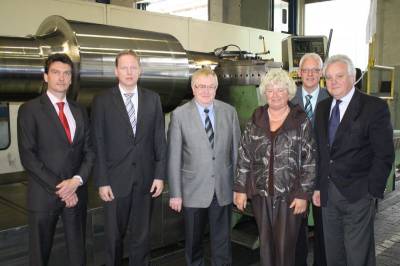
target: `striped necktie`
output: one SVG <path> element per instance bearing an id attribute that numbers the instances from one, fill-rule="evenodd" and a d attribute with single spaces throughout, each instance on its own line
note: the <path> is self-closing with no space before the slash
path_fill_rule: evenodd
<path id="1" fill-rule="evenodd" d="M 313 113 L 311 101 L 312 95 L 309 95 L 309 94 L 304 97 L 306 98 L 305 111 L 308 117 L 311 121 Z"/>
<path id="2" fill-rule="evenodd" d="M 132 102 L 132 98 L 134 95 L 134 93 L 126 93 L 124 94 L 125 98 L 125 104 L 129 118 L 132 128 L 134 135 L 136 132 L 136 124 L 137 124 L 135 107 L 134 106 Z"/>
<path id="3" fill-rule="evenodd" d="M 205 130 L 210 143 L 212 148 L 214 148 L 214 133 L 211 122 L 210 118 L 208 114 L 209 113 L 209 109 L 205 108 L 204 111 L 206 116 L 205 121 Z"/>

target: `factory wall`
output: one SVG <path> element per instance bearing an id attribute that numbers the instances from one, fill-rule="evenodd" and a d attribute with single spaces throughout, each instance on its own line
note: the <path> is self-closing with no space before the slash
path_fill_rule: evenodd
<path id="1" fill-rule="evenodd" d="M 186 50 L 205 52 L 213 51 L 215 48 L 229 44 L 235 44 L 240 46 L 242 50 L 246 50 L 255 53 L 263 52 L 263 45 L 259 37 L 261 35 L 266 39 L 266 48 L 272 53 L 264 58 L 273 58 L 277 61 L 281 61 L 281 40 L 288 35 L 268 31 L 239 26 L 208 21 L 202 21 L 189 18 L 168 15 L 138 10 L 130 8 L 113 5 L 106 5 L 87 1 L 69 0 L 38 0 L 34 1 L 18 0 L 1 0 L 0 5 L 0 36 L 23 36 L 31 34 L 35 34 L 38 27 L 45 18 L 51 15 L 61 15 L 67 19 L 125 27 L 130 28 L 168 33 L 172 35 L 178 39 Z"/>

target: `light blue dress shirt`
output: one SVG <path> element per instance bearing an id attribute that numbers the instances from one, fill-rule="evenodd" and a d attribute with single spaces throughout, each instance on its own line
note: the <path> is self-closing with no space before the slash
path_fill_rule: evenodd
<path id="1" fill-rule="evenodd" d="M 214 122 L 215 118 L 213 104 L 212 104 L 205 108 L 205 107 L 202 106 L 195 101 L 197 108 L 201 118 L 202 123 L 205 129 L 205 121 L 206 115 L 204 111 L 204 109 L 206 109 L 207 108 L 209 111 L 208 115 L 211 121 L 212 126 L 215 133 L 215 124 Z"/>
<path id="2" fill-rule="evenodd" d="M 316 89 L 310 94 L 302 87 L 302 95 L 304 107 L 304 109 L 307 101 L 306 96 L 309 95 L 313 96 L 312 97 L 310 101 L 312 106 L 312 113 L 314 113 L 316 106 L 319 93 L 320 90 L 319 85 L 317 89 Z"/>

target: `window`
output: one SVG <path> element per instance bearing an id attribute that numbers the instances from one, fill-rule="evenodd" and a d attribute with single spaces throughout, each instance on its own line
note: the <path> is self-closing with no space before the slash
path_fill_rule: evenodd
<path id="1" fill-rule="evenodd" d="M 172 15 L 180 16 L 189 17 L 202 20 L 208 20 L 208 0 L 146 0 L 142 1 L 138 1 L 136 4 L 138 9 L 161 13 L 164 13 Z"/>
<path id="2" fill-rule="evenodd" d="M 9 108 L 8 103 L 4 103 L 0 102 L 0 150 L 7 149 L 10 144 L 10 132 L 9 113 Z"/>
<path id="3" fill-rule="evenodd" d="M 369 7 L 365 0 L 337 0 L 333 1 L 326 1 L 318 3 L 305 4 L 305 35 L 324 35 L 328 37 L 330 29 L 334 29 L 330 47 L 329 55 L 340 54 L 346 54 L 351 58 L 355 66 L 363 70 L 367 69 L 368 57 L 368 45 L 366 42 L 366 27 L 369 11 Z"/>

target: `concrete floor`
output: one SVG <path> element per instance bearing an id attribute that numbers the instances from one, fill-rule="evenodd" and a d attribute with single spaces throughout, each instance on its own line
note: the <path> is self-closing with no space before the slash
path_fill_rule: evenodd
<path id="1" fill-rule="evenodd" d="M 400 266 L 400 181 L 396 181 L 396 190 L 385 195 L 385 199 L 380 201 L 379 201 L 375 224 L 375 234 L 376 248 L 377 266 Z M 251 250 L 235 244 L 233 246 L 233 266 L 254 266 L 258 265 L 258 250 Z M 181 249 L 171 256 L 153 260 L 151 265 L 164 266 L 176 266 L 185 265 L 183 250 Z M 312 266 L 312 237 L 310 240 L 310 252 L 308 258 L 308 265 Z"/>

